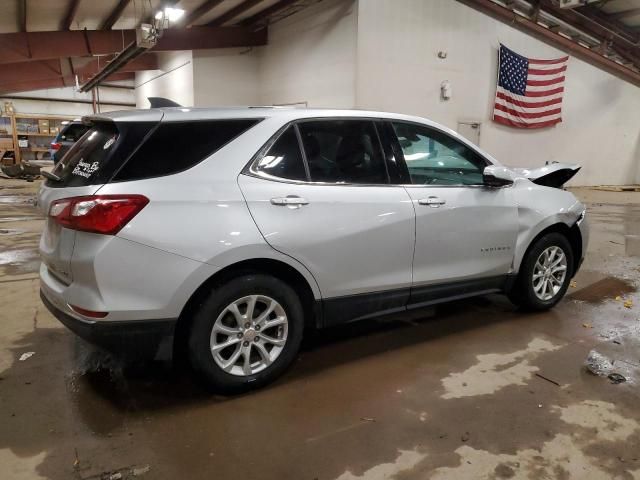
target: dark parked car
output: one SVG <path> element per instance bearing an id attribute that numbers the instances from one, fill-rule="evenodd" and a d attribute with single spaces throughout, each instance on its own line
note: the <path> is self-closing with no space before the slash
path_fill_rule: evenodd
<path id="1" fill-rule="evenodd" d="M 50 152 L 52 160 L 56 163 L 60 160 L 71 147 L 78 140 L 88 131 L 89 127 L 77 119 L 66 124 L 54 139 L 50 146 Z"/>

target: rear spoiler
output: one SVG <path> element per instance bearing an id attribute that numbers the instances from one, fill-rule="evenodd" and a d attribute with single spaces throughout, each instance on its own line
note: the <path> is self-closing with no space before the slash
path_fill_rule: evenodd
<path id="1" fill-rule="evenodd" d="M 569 164 L 557 162 L 553 162 L 541 167 L 531 169 L 523 168 L 512 168 L 513 171 L 522 176 L 537 184 L 551 187 L 560 188 L 580 170 L 581 166 L 574 164 Z"/>

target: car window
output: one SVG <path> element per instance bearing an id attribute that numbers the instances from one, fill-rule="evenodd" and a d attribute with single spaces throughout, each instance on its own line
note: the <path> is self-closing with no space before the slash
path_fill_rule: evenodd
<path id="1" fill-rule="evenodd" d="M 258 171 L 268 175 L 285 179 L 306 181 L 308 180 L 300 147 L 295 128 L 296 127 L 290 126 L 275 142 L 258 162 L 255 168 Z"/>
<path id="2" fill-rule="evenodd" d="M 114 123 L 108 122 L 95 124 L 86 135 L 73 145 L 69 151 L 57 165 L 52 172 L 59 177 L 60 181 L 47 180 L 47 185 L 51 187 L 72 187 L 94 185 L 106 183 L 114 171 L 114 164 L 111 160 L 121 144 L 123 136 Z"/>
<path id="3" fill-rule="evenodd" d="M 191 168 L 258 123 L 262 119 L 229 119 L 227 120 L 217 120 L 161 123 L 153 133 L 130 158 L 116 175 L 114 181 L 129 181 L 162 176 L 174 174 Z"/>
<path id="4" fill-rule="evenodd" d="M 320 182 L 363 184 L 388 184 L 388 177 L 376 130 L 373 122 L 368 120 L 315 120 L 298 123 L 309 169 L 311 181 Z"/>
<path id="5" fill-rule="evenodd" d="M 76 142 L 89 130 L 89 126 L 81 124 L 77 124 L 73 123 L 75 124 L 70 124 L 65 127 L 60 134 L 60 141 Z"/>
<path id="6" fill-rule="evenodd" d="M 393 127 L 397 137 L 413 184 L 440 185 L 477 185 L 483 183 L 483 172 L 486 162 L 482 157 L 470 148 L 442 132 L 423 126 L 409 123 L 393 122 Z"/>

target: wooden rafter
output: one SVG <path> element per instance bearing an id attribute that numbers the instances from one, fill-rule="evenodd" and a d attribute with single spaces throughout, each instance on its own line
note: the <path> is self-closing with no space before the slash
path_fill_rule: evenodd
<path id="1" fill-rule="evenodd" d="M 270 6 L 243 20 L 240 24 L 247 26 L 253 26 L 261 24 L 266 23 L 270 17 L 295 4 L 297 0 L 281 0 L 276 3 Z"/>
<path id="2" fill-rule="evenodd" d="M 263 0 L 246 0 L 233 8 L 232 8 L 218 17 L 208 23 L 207 26 L 215 27 L 219 27 L 232 20 L 253 7 Z"/>
<path id="3" fill-rule="evenodd" d="M 27 7 L 27 0 L 19 0 L 19 11 L 18 13 L 19 17 L 18 21 L 20 30 L 22 32 L 27 32 L 27 20 L 28 20 L 27 16 L 28 12 Z"/>
<path id="4" fill-rule="evenodd" d="M 185 27 L 190 27 L 200 18 L 221 3 L 224 0 L 206 0 L 191 12 L 187 13 L 187 14 L 182 22 Z"/>
<path id="5" fill-rule="evenodd" d="M 63 30 L 70 30 L 70 28 L 76 15 L 78 8 L 80 4 L 80 0 L 69 0 L 66 14 L 61 24 L 60 29 Z"/>
<path id="6" fill-rule="evenodd" d="M 113 26 L 119 19 L 126 8 L 129 4 L 131 0 L 119 0 L 118 4 L 114 8 L 100 26 L 100 30 L 110 30 Z"/>

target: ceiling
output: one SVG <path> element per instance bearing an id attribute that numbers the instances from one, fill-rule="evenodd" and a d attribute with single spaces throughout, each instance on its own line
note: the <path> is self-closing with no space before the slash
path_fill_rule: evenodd
<path id="1" fill-rule="evenodd" d="M 0 94 L 69 86 L 86 82 L 96 74 L 121 51 L 135 40 L 135 30 L 140 24 L 149 22 L 155 13 L 168 5 L 185 10 L 185 15 L 165 32 L 154 49 L 131 61 L 106 79 L 111 80 L 133 79 L 135 71 L 157 69 L 157 59 L 154 51 L 187 50 L 192 49 L 259 46 L 266 43 L 266 26 L 322 0 L 3 0 L 0 5 Z"/>
<path id="2" fill-rule="evenodd" d="M 73 85 L 86 82 L 99 72 L 114 56 L 135 40 L 135 27 L 151 19 L 154 13 L 166 6 L 174 6 L 185 10 L 185 16 L 165 33 L 151 52 L 142 54 L 109 76 L 107 80 L 132 79 L 136 71 L 158 68 L 154 51 L 233 47 L 263 46 L 267 41 L 266 28 L 274 22 L 322 0 L 3 0 L 0 4 L 0 94 Z M 559 0 L 457 0 L 493 14 L 505 14 L 507 20 L 515 22 L 524 19 L 550 37 L 556 36 L 570 50 L 589 54 L 596 65 L 600 63 L 628 73 L 640 84 L 640 0 L 575 0 L 579 5 L 574 8 L 560 8 Z"/>

